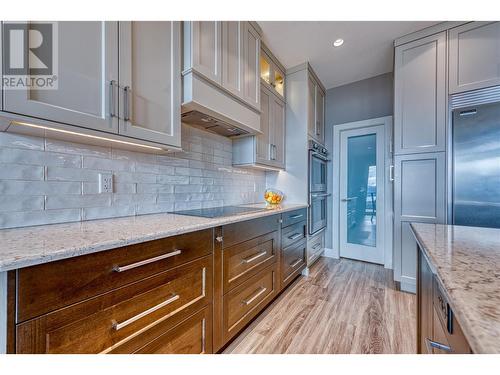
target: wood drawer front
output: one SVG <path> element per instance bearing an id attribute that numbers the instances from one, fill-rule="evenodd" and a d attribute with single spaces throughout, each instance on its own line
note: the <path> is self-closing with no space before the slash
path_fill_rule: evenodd
<path id="1" fill-rule="evenodd" d="M 305 240 L 302 241 L 284 249 L 282 255 L 282 287 L 286 286 L 290 282 L 302 271 L 305 265 L 305 259 L 306 249 L 307 245 Z"/>
<path id="2" fill-rule="evenodd" d="M 282 229 L 282 247 L 284 248 L 289 246 L 294 243 L 298 242 L 306 238 L 306 222 L 302 221 Z"/>
<path id="3" fill-rule="evenodd" d="M 282 214 L 282 226 L 283 228 L 296 223 L 303 221 L 307 219 L 307 210 L 305 207 L 304 209 L 294 210 L 296 211 L 287 212 Z"/>
<path id="4" fill-rule="evenodd" d="M 253 275 L 276 261 L 278 245 L 278 230 L 231 247 L 223 250 L 223 272 L 224 294 L 249 278 Z"/>
<path id="5" fill-rule="evenodd" d="M 279 214 L 266 217 L 244 221 L 223 226 L 222 228 L 223 238 L 223 247 L 226 248 L 234 245 L 263 235 L 275 231 L 279 230 Z"/>
<path id="6" fill-rule="evenodd" d="M 223 297 L 223 326 L 224 344 L 235 335 L 254 317 L 274 298 L 277 292 L 277 265 L 275 263 L 252 277 L 247 281 L 231 291 Z"/>
<path id="7" fill-rule="evenodd" d="M 159 335 L 158 337 L 135 352 L 139 354 L 212 354 L 212 306 L 210 305 L 191 316 L 170 330 Z"/>
<path id="8" fill-rule="evenodd" d="M 118 351 L 130 353 L 153 339 L 151 328 L 163 323 L 172 325 L 212 302 L 212 257 L 208 256 L 112 291 L 102 295 L 50 313 L 38 318 L 17 325 L 17 353 L 94 353 Z M 164 322 L 172 317 L 170 322 Z"/>
<path id="9" fill-rule="evenodd" d="M 77 302 L 90 298 L 198 258 L 212 253 L 213 243 L 213 229 L 205 230 L 128 246 L 116 249 L 68 259 L 18 270 L 18 310 L 17 321 L 21 322 Z M 123 266 L 138 265 L 128 270 Z M 120 273 L 114 268 L 118 266 L 123 268 Z M 156 257 L 166 257 L 161 260 Z"/>

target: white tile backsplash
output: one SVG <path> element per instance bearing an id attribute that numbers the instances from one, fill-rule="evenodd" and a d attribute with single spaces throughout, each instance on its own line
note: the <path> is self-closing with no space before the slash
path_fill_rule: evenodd
<path id="1" fill-rule="evenodd" d="M 232 168 L 232 144 L 230 139 L 185 125 L 182 125 L 183 152 L 165 155 L 146 154 L 137 152 L 6 133 L 0 133 L 0 228 L 5 228 L 165 212 L 176 210 L 212 207 L 224 205 L 251 203 L 261 201 L 266 185 L 265 172 Z M 98 194 L 98 176 L 99 172 L 113 172 L 114 194 Z"/>

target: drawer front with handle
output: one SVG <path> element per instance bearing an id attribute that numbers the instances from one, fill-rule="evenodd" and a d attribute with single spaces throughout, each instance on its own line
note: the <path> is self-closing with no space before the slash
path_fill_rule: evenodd
<path id="1" fill-rule="evenodd" d="M 210 303 L 212 298 L 212 257 L 208 256 L 101 295 L 50 313 L 17 325 L 17 353 L 105 353 L 118 351 L 130 353 L 147 342 L 146 337 L 151 338 L 151 330 L 161 324 L 172 325 L 181 320 Z"/>
<path id="2" fill-rule="evenodd" d="M 289 212 L 283 213 L 282 216 L 282 226 L 283 228 L 307 219 L 307 211 L 304 207 L 304 209 L 297 210 Z"/>
<path id="3" fill-rule="evenodd" d="M 115 249 L 26 268 L 18 270 L 18 323 L 57 309 L 112 290 L 198 258 L 212 253 L 213 241 L 213 229 L 205 230 L 128 246 Z"/>
<path id="4" fill-rule="evenodd" d="M 254 274 L 265 268 L 276 261 L 278 245 L 278 230 L 231 247 L 223 250 L 223 282 L 224 294 L 249 278 Z"/>
<path id="5" fill-rule="evenodd" d="M 155 339 L 136 351 L 137 354 L 208 354 L 212 353 L 212 306 L 210 305 L 191 316 L 173 328 L 161 334 Z"/>
<path id="6" fill-rule="evenodd" d="M 279 214 L 245 221 L 225 225 L 223 227 L 222 246 L 225 248 L 230 247 L 234 245 L 263 235 L 275 231 L 279 230 Z"/>
<path id="7" fill-rule="evenodd" d="M 304 268 L 306 263 L 305 261 L 306 249 L 306 241 L 305 240 L 283 249 L 282 254 L 282 287 L 284 287 L 290 283 Z"/>
<path id="8" fill-rule="evenodd" d="M 302 221 L 282 229 L 282 247 L 284 248 L 289 246 L 294 243 L 298 242 L 306 238 L 306 221 Z"/>
<path id="9" fill-rule="evenodd" d="M 223 330 L 224 342 L 226 342 L 234 336 L 274 298 L 277 292 L 277 265 L 273 264 L 258 273 L 245 282 L 234 289 L 224 296 L 223 303 Z"/>
<path id="10" fill-rule="evenodd" d="M 308 238 L 307 247 L 307 262 L 308 266 L 318 258 L 321 254 L 321 253 L 324 249 L 324 232 L 314 236 Z"/>

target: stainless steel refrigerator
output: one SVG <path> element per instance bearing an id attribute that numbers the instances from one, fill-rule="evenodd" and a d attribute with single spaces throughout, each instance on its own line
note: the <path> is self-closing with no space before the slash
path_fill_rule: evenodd
<path id="1" fill-rule="evenodd" d="M 494 103 L 453 110 L 453 126 L 452 130 L 453 150 L 453 184 L 452 223 L 458 225 L 500 228 L 500 103 Z"/>

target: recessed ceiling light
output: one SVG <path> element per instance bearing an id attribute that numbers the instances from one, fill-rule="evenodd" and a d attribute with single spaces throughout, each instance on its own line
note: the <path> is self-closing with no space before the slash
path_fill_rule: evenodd
<path id="1" fill-rule="evenodd" d="M 343 46 L 344 40 L 340 38 L 336 40 L 335 40 L 333 44 L 334 47 L 340 47 L 342 44 Z"/>

